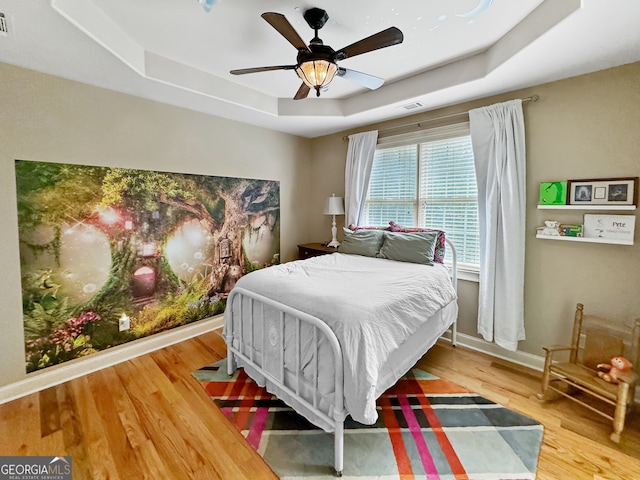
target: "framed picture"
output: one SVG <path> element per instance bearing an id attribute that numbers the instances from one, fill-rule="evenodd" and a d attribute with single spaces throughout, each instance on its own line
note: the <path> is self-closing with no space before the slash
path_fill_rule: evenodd
<path id="1" fill-rule="evenodd" d="M 609 205 L 613 207 L 617 205 L 637 205 L 638 185 L 638 177 L 629 177 L 625 178 L 588 179 L 576 180 L 569 180 L 567 185 L 568 193 L 568 203 L 571 205 Z"/>

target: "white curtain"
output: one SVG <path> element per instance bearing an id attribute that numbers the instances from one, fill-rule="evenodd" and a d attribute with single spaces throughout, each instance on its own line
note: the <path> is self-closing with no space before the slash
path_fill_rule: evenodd
<path id="1" fill-rule="evenodd" d="M 351 224 L 359 225 L 363 218 L 364 208 L 371 172 L 377 141 L 378 131 L 373 131 L 350 135 L 348 149 L 345 171 L 345 223 L 347 226 Z"/>
<path id="2" fill-rule="evenodd" d="M 480 268 L 478 331 L 486 341 L 492 341 L 504 348 L 513 351 L 517 350 L 518 340 L 525 340 L 524 318 L 525 204 L 525 171 L 526 163 L 524 122 L 522 108 L 522 101 L 518 99 L 469 111 L 471 135 L 477 179 L 481 253 Z"/>

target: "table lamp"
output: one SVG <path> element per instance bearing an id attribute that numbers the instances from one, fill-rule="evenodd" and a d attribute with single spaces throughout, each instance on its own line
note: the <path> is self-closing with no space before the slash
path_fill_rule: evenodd
<path id="1" fill-rule="evenodd" d="M 333 247 L 337 247 L 341 244 L 337 240 L 336 235 L 337 231 L 336 224 L 336 215 L 344 215 L 345 211 L 344 210 L 343 197 L 336 197 L 334 193 L 332 196 L 326 199 L 323 213 L 326 215 L 332 215 L 332 241 L 326 246 Z"/>

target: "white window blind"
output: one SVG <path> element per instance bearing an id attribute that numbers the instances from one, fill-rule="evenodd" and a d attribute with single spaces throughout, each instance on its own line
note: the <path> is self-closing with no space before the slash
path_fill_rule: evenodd
<path id="1" fill-rule="evenodd" d="M 381 225 L 387 224 L 391 219 L 400 223 L 413 224 L 414 220 L 413 212 L 417 193 L 417 144 L 388 149 L 377 150 L 374 159 L 365 209 L 366 224 Z"/>
<path id="2" fill-rule="evenodd" d="M 385 225 L 391 220 L 403 225 L 442 229 L 456 245 L 460 264 L 472 270 L 477 270 L 479 265 L 479 231 L 477 205 L 477 190 L 472 149 L 468 123 L 428 130 L 419 133 L 381 139 L 375 155 L 365 210 L 366 223 L 372 225 Z"/>

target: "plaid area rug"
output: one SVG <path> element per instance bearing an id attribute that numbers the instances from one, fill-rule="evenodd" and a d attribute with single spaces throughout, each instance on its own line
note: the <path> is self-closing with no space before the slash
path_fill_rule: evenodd
<path id="1" fill-rule="evenodd" d="M 535 479 L 537 462 L 544 428 L 537 422 L 421 370 L 414 369 L 378 399 L 379 419 L 375 425 L 362 425 L 348 418 L 345 423 L 344 478 L 389 480 L 430 479 L 452 480 Z M 222 360 L 193 373 L 212 400 L 281 479 L 335 479 L 333 468 L 333 435 L 318 429 L 246 376 L 243 370 L 239 370 L 230 378 L 226 373 L 226 361 Z"/>

